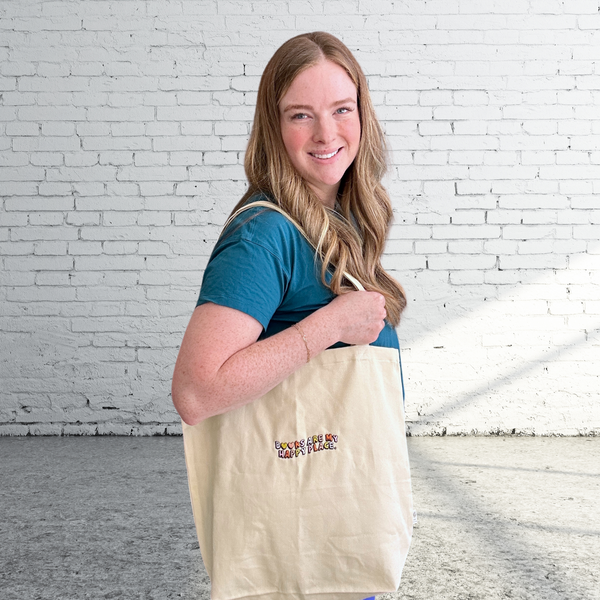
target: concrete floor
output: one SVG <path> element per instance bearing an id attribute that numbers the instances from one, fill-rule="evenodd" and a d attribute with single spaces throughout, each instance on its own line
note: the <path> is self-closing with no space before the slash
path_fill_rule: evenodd
<path id="1" fill-rule="evenodd" d="M 82 437 L 78 438 L 0 438 L 0 600 L 143 599 L 209 599 L 210 584 L 202 565 L 189 504 L 181 438 Z M 470 599 L 600 600 L 600 438 L 409 438 L 415 501 L 420 516 L 399 592 L 379 597 L 388 599 Z"/>

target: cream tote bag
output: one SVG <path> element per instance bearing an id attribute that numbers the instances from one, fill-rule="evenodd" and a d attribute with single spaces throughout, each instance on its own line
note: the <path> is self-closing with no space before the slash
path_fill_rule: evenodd
<path id="1" fill-rule="evenodd" d="M 213 600 L 361 600 L 374 594 L 397 591 L 412 535 L 413 523 L 412 495 L 405 432 L 398 352 L 394 349 L 370 346 L 353 346 L 323 351 L 260 399 L 227 413 L 210 418 L 194 426 L 183 425 L 184 446 L 193 513 L 203 560 L 211 580 Z M 278 211 L 274 204 L 255 202 L 241 210 L 261 204 Z"/>

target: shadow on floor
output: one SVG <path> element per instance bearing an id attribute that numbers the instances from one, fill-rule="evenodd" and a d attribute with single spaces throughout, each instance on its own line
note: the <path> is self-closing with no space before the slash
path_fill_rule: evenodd
<path id="1" fill-rule="evenodd" d="M 0 438 L 0 587 L 2 600 L 139 599 L 210 599 L 210 584 L 202 565 L 191 513 L 181 438 L 79 437 Z M 425 600 L 525 599 L 530 600 L 600 600 L 600 539 L 598 521 L 600 510 L 600 438 L 409 438 L 415 500 L 420 517 L 399 592 L 381 598 Z"/>

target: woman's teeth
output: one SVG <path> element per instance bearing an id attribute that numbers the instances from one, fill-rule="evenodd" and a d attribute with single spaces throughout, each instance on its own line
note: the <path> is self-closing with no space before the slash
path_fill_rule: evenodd
<path id="1" fill-rule="evenodd" d="M 332 157 L 336 155 L 339 151 L 339 149 L 329 154 L 324 154 L 310 153 L 315 157 L 321 159 L 327 159 Z"/>

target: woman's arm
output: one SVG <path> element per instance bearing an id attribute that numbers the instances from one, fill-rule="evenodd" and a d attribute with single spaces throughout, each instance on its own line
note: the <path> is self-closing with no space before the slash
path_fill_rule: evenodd
<path id="1" fill-rule="evenodd" d="M 307 351 L 303 338 L 294 326 L 270 337 L 257 342 L 262 329 L 261 324 L 252 317 L 238 310 L 206 302 L 195 309 L 183 339 L 175 367 L 172 386 L 172 398 L 177 411 L 186 423 L 193 425 L 207 418 L 246 404 L 262 396 L 307 362 Z M 299 323 L 306 338 L 312 357 L 339 341 L 350 344 L 368 344 L 376 340 L 384 325 L 385 303 L 383 296 L 375 292 L 350 292 L 337 297 L 328 305 L 314 312 Z"/>

